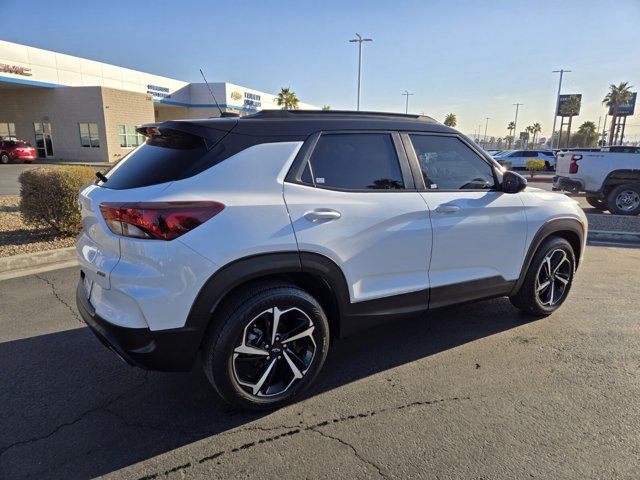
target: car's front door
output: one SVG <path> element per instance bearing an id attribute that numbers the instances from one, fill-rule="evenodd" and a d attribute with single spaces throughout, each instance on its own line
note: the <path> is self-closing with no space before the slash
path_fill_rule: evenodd
<path id="1" fill-rule="evenodd" d="M 523 204 L 518 194 L 510 194 L 499 191 L 493 166 L 471 145 L 456 135 L 428 134 L 403 134 L 403 138 L 410 160 L 420 174 L 416 181 L 424 180 L 424 185 L 417 185 L 430 210 L 433 233 L 432 257 L 429 272 L 431 291 L 430 308 L 496 295 L 506 294 L 519 276 L 524 254 L 527 231 L 527 221 Z"/>
<path id="2" fill-rule="evenodd" d="M 432 236 L 428 210 L 422 197 L 414 188 L 414 183 L 399 135 L 393 132 L 351 132 L 347 133 L 324 133 L 315 137 L 301 163 L 293 165 L 299 172 L 293 180 L 288 176 L 284 186 L 284 195 L 300 251 L 320 254 L 332 260 L 343 272 L 349 291 L 349 296 L 352 303 L 369 301 L 409 293 L 426 307 L 428 300 L 428 272 Z"/>

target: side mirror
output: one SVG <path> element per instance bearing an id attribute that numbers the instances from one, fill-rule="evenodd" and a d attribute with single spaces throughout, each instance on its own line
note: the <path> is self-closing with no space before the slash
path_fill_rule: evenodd
<path id="1" fill-rule="evenodd" d="M 509 170 L 503 173 L 502 187 L 502 191 L 506 193 L 518 193 L 522 191 L 527 185 L 527 180 L 522 176 L 515 172 Z"/>

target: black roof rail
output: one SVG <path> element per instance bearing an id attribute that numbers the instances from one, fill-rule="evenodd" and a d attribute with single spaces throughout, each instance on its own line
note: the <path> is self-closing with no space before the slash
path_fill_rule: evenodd
<path id="1" fill-rule="evenodd" d="M 430 122 L 436 122 L 432 117 L 415 114 L 404 114 L 392 112 L 359 111 L 343 110 L 270 110 L 266 109 L 250 115 L 247 115 L 243 118 L 287 118 L 289 119 L 297 117 L 364 117 L 382 117 L 412 120 L 420 120 Z"/>

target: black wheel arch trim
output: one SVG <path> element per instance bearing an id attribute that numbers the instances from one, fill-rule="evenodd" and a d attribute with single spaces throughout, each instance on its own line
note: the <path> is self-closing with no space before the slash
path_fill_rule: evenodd
<path id="1" fill-rule="evenodd" d="M 540 227 L 533 238 L 530 244 L 521 269 L 520 275 L 511 292 L 510 295 L 515 295 L 520 289 L 523 283 L 534 256 L 540 246 L 549 236 L 565 232 L 570 232 L 578 236 L 579 242 L 579 250 L 574 252 L 576 261 L 576 269 L 577 269 L 584 244 L 584 238 L 585 234 L 582 223 L 578 219 L 572 218 L 564 217 L 549 220 Z"/>
<path id="2" fill-rule="evenodd" d="M 604 195 L 604 192 L 619 185 L 627 183 L 640 183 L 640 169 L 618 169 L 610 172 L 606 177 L 602 183 L 599 193 Z M 619 175 L 624 176 L 621 178 L 611 178 Z M 629 175 L 629 177 L 625 179 L 624 175 Z"/>

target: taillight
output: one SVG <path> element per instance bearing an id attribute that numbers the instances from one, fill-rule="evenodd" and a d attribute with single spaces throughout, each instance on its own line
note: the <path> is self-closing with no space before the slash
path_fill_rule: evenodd
<path id="1" fill-rule="evenodd" d="M 579 167 L 577 163 L 577 161 L 581 160 L 582 159 L 582 155 L 572 155 L 571 159 L 570 160 L 569 173 L 573 174 L 578 173 L 578 169 Z"/>
<path id="2" fill-rule="evenodd" d="M 102 203 L 99 207 L 107 225 L 114 234 L 141 239 L 149 239 L 172 240 L 194 229 L 222 211 L 225 206 L 221 203 L 209 201 L 174 201 L 176 202 Z"/>

